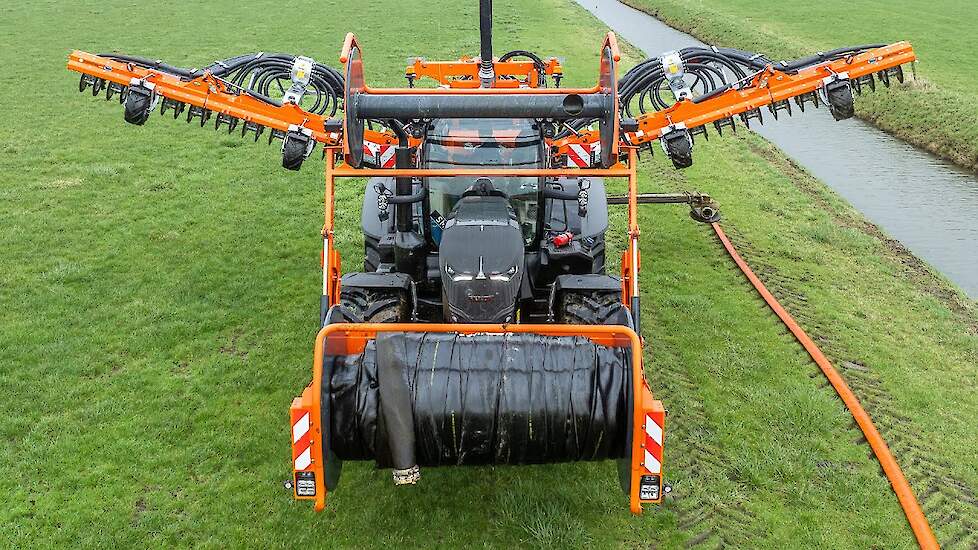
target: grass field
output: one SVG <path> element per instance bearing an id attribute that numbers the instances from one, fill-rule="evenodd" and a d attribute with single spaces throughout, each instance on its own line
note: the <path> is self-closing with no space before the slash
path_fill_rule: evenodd
<path id="1" fill-rule="evenodd" d="M 0 544 L 4 547 L 518 547 L 739 547 L 912 548 L 912 537 L 894 497 L 844 408 L 791 337 L 752 292 L 705 226 L 693 223 L 681 208 L 650 207 L 642 212 L 646 336 L 650 345 L 648 372 L 652 388 L 670 409 L 665 468 L 674 496 L 639 518 L 629 515 L 611 463 L 515 468 L 428 469 L 420 486 L 394 490 L 388 472 L 349 462 L 324 514 L 293 502 L 281 485 L 289 472 L 288 404 L 309 381 L 312 341 L 317 328 L 322 161 L 310 160 L 298 174 L 280 169 L 278 150 L 154 116 L 144 128 L 125 125 L 119 105 L 77 94 L 77 76 L 63 69 L 70 49 L 119 50 L 192 66 L 254 50 L 296 52 L 334 64 L 344 32 L 355 29 L 364 47 L 368 83 L 400 85 L 407 55 L 448 58 L 477 51 L 476 4 L 447 1 L 374 3 L 306 2 L 251 2 L 248 10 L 228 0 L 170 5 L 103 0 L 4 5 L 0 10 L 0 386 Z M 839 365 L 893 446 L 946 548 L 968 548 L 978 542 L 978 429 L 974 382 L 978 373 L 978 316 L 975 305 L 757 136 L 741 135 L 698 147 L 696 165 L 681 173 L 666 167 L 662 155 L 643 161 L 642 191 L 696 189 L 710 193 L 724 205 L 727 231 L 771 288 Z M 594 82 L 602 26 L 573 3 L 496 1 L 495 45 L 499 52 L 517 47 L 565 57 L 570 86 Z M 347 270 L 363 261 L 358 229 L 362 181 L 339 190 L 339 240 Z M 610 240 L 621 247 L 624 212 L 615 212 Z"/>
<path id="2" fill-rule="evenodd" d="M 623 0 L 627 4 L 653 14 L 670 25 L 690 33 L 707 43 L 769 53 L 773 59 L 795 58 L 845 45 L 906 40 L 912 42 L 920 60 L 917 67 L 919 80 L 893 87 L 889 93 L 864 95 L 857 103 L 859 115 L 891 133 L 978 172 L 978 76 L 971 55 L 978 47 L 978 34 L 974 29 L 978 16 L 978 3 L 967 0 L 901 0 L 890 2 L 867 0 L 830 0 L 815 2 L 792 0 L 773 2 L 762 0 Z"/>

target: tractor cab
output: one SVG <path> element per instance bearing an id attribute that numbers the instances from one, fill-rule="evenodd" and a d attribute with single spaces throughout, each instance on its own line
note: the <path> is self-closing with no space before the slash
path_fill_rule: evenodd
<path id="1" fill-rule="evenodd" d="M 545 164 L 545 144 L 538 125 L 534 120 L 518 119 L 440 119 L 432 122 L 421 150 L 421 166 L 430 169 L 495 167 L 543 168 Z M 491 178 L 466 176 L 426 177 L 428 219 L 431 226 L 430 236 L 432 245 L 439 246 L 444 222 L 453 217 L 458 203 L 463 196 L 482 195 L 504 197 L 512 209 L 522 233 L 523 246 L 532 247 L 537 242 L 540 229 L 539 205 L 543 179 L 538 177 L 520 177 L 498 176 Z"/>
<path id="2" fill-rule="evenodd" d="M 540 123 L 531 118 L 444 118 L 430 120 L 417 151 L 418 168 L 449 171 L 487 168 L 487 174 L 431 176 L 413 180 L 410 229 L 399 237 L 416 243 L 407 262 L 397 262 L 398 232 L 391 207 L 378 208 L 391 200 L 396 178 L 374 178 L 367 185 L 362 212 L 365 252 L 364 272 L 410 274 L 415 283 L 417 307 L 427 316 L 450 322 L 512 322 L 522 319 L 541 321 L 551 317 L 552 286 L 558 276 L 604 274 L 604 233 L 607 228 L 607 207 L 601 178 L 506 176 L 490 173 L 501 168 L 533 169 L 548 168 L 548 151 Z M 579 202 L 580 189 L 587 189 L 587 204 Z"/>

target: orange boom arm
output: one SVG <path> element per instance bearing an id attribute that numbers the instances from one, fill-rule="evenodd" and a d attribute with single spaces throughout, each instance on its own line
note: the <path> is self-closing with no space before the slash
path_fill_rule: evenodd
<path id="1" fill-rule="evenodd" d="M 847 118 L 852 115 L 852 88 L 859 90 L 865 85 L 875 89 L 874 74 L 885 85 L 889 85 L 890 76 L 903 81 L 902 65 L 916 61 L 914 50 L 908 42 L 898 42 L 893 44 L 805 68 L 793 73 L 779 70 L 770 64 L 738 83 L 724 86 L 698 97 L 683 99 L 664 109 L 640 114 L 632 119 L 622 118 L 622 145 L 642 146 L 665 136 L 691 143 L 690 135 L 707 132 L 705 126 L 712 122 L 719 133 L 725 127 L 735 127 L 735 115 L 747 125 L 752 118 L 763 123 L 762 107 L 766 107 L 776 120 L 779 111 L 792 112 L 788 100 L 794 98 L 802 110 L 806 100 L 816 104 L 828 102 L 836 118 Z M 560 156 L 573 155 L 575 150 L 587 150 L 598 142 L 598 132 L 594 130 L 583 130 L 554 141 L 555 153 Z M 832 103 L 836 96 L 829 93 L 837 89 L 844 104 L 840 113 Z M 687 166 L 676 163 L 679 168 Z"/>
<path id="2" fill-rule="evenodd" d="M 700 101 L 686 100 L 678 102 L 669 109 L 639 116 L 637 131 L 627 134 L 627 139 L 633 144 L 639 145 L 658 138 L 672 126 L 683 124 L 688 130 L 738 115 L 763 107 L 822 90 L 828 84 L 838 79 L 851 80 L 894 68 L 915 61 L 916 57 L 910 44 L 906 42 L 899 42 L 892 45 L 868 51 L 849 58 L 837 60 L 791 74 L 779 71 L 769 66 L 763 71 L 755 75 L 740 89 L 729 89 Z"/>
<path id="3" fill-rule="evenodd" d="M 329 144 L 339 143 L 340 133 L 326 133 L 324 116 L 309 113 L 297 105 L 289 103 L 278 106 L 267 103 L 245 93 L 239 93 L 226 81 L 208 74 L 187 81 L 166 72 L 146 68 L 80 51 L 74 51 L 69 56 L 68 69 L 90 76 L 95 80 L 91 81 L 95 94 L 105 83 L 98 80 L 128 87 L 138 80 L 153 85 L 155 93 L 164 98 L 209 111 L 201 119 L 203 124 L 212 113 L 232 116 L 245 122 L 284 132 L 292 126 L 308 128 L 316 141 Z"/>

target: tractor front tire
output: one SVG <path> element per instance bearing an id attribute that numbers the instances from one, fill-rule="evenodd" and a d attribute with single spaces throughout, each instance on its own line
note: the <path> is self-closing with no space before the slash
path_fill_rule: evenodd
<path id="1" fill-rule="evenodd" d="M 621 302 L 620 293 L 597 290 L 590 291 L 570 291 L 564 292 L 560 295 L 556 309 L 556 321 L 561 324 L 592 325 L 619 324 L 624 306 Z"/>
<path id="2" fill-rule="evenodd" d="M 410 320 L 411 305 L 403 292 L 397 290 L 355 287 L 342 287 L 340 303 L 359 317 L 363 322 L 372 323 L 383 323 L 406 322 Z"/>

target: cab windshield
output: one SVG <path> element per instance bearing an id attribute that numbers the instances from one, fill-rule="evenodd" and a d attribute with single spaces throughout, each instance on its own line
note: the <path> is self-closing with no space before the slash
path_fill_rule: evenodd
<path id="1" fill-rule="evenodd" d="M 526 168 L 542 168 L 542 141 L 533 121 L 521 119 L 442 119 L 436 121 L 426 137 L 423 156 L 426 167 L 431 169 L 490 167 L 504 166 Z M 494 189 L 506 195 L 515 211 L 527 245 L 536 241 L 537 217 L 537 202 L 540 177 L 509 177 L 493 176 L 490 180 Z M 480 176 L 460 176 L 456 177 L 427 177 L 428 195 L 432 217 L 448 216 L 463 193 L 473 185 Z"/>

